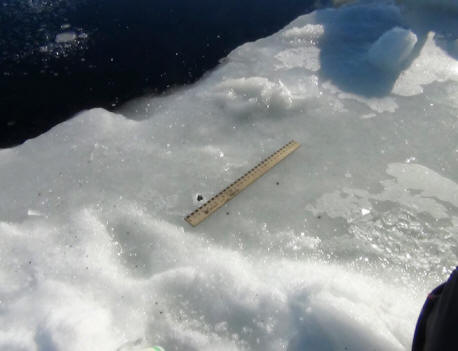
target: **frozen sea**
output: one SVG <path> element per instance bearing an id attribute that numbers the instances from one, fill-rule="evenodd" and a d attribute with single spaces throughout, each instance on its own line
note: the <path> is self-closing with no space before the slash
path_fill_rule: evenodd
<path id="1" fill-rule="evenodd" d="M 381 1 L 336 2 L 336 6 L 301 16 L 273 35 L 237 47 L 212 71 L 196 82 L 161 96 L 134 99 L 114 112 L 99 108 L 83 111 L 44 134 L 17 147 L 0 150 L 0 350 L 15 351 L 132 351 L 159 344 L 167 351 L 237 350 L 334 351 L 409 351 L 417 317 L 428 291 L 447 278 L 457 263 L 458 205 L 458 2 L 454 1 Z M 301 143 L 301 148 L 196 228 L 183 221 L 186 215 L 292 138 Z"/>

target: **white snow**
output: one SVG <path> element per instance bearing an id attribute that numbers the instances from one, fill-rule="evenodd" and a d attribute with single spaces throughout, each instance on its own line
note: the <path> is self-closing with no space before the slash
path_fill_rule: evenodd
<path id="1" fill-rule="evenodd" d="M 155 344 L 167 350 L 305 350 L 409 350 L 416 319 L 428 291 L 446 278 L 457 261 L 458 191 L 457 132 L 458 92 L 455 45 L 458 26 L 432 27 L 416 19 L 429 17 L 429 9 L 410 17 L 408 8 L 398 8 L 392 4 L 367 2 L 317 12 L 300 17 L 275 35 L 242 46 L 232 52 L 224 63 L 197 83 L 164 96 L 138 99 L 114 114 L 102 109 L 86 110 L 43 135 L 16 148 L 0 150 L 0 350 L 23 351 L 138 350 Z M 195 229 L 184 222 L 184 216 L 200 205 L 196 195 L 208 199 L 292 138 L 302 143 L 301 148 Z M 393 36 L 418 39 L 399 72 L 380 69 L 369 62 L 368 53 L 373 47 L 392 47 L 381 38 L 396 32 L 395 26 L 406 30 Z M 457 21 L 445 12 L 440 15 L 448 25 Z M 404 50 L 396 51 L 395 60 L 404 55 Z"/>
<path id="2" fill-rule="evenodd" d="M 301 27 L 294 27 L 283 32 L 282 36 L 287 39 L 300 40 L 317 41 L 324 33 L 324 29 L 323 25 L 317 24 L 308 24 Z"/>

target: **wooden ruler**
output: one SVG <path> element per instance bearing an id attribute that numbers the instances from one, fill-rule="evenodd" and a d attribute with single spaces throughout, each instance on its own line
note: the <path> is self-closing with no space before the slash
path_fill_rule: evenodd
<path id="1" fill-rule="evenodd" d="M 292 140 L 281 148 L 262 161 L 230 185 L 213 197 L 200 207 L 185 217 L 185 220 L 193 226 L 196 226 L 227 202 L 232 199 L 247 187 L 267 172 L 277 164 L 297 149 L 301 145 L 295 141 Z"/>

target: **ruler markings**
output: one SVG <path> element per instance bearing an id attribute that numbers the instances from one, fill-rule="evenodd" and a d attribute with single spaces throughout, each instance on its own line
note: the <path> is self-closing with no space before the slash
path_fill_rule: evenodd
<path id="1" fill-rule="evenodd" d="M 204 204 L 185 217 L 185 220 L 193 226 L 196 226 L 218 209 L 237 195 L 243 190 L 267 172 L 277 164 L 298 148 L 300 144 L 293 140 L 269 156 L 239 178 L 220 192 L 214 196 Z"/>

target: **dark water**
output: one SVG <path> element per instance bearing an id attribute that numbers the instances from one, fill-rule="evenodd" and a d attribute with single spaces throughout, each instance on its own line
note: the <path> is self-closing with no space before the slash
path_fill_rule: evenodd
<path id="1" fill-rule="evenodd" d="M 83 109 L 100 106 L 111 110 L 131 99 L 145 94 L 160 93 L 171 87 L 190 83 L 201 77 L 203 73 L 216 66 L 219 60 L 240 44 L 274 33 L 299 15 L 313 10 L 315 0 L 232 0 L 224 1 L 202 0 L 3 0 L 0 5 L 0 147 L 7 147 L 21 143 L 27 139 L 38 135 Z"/>

